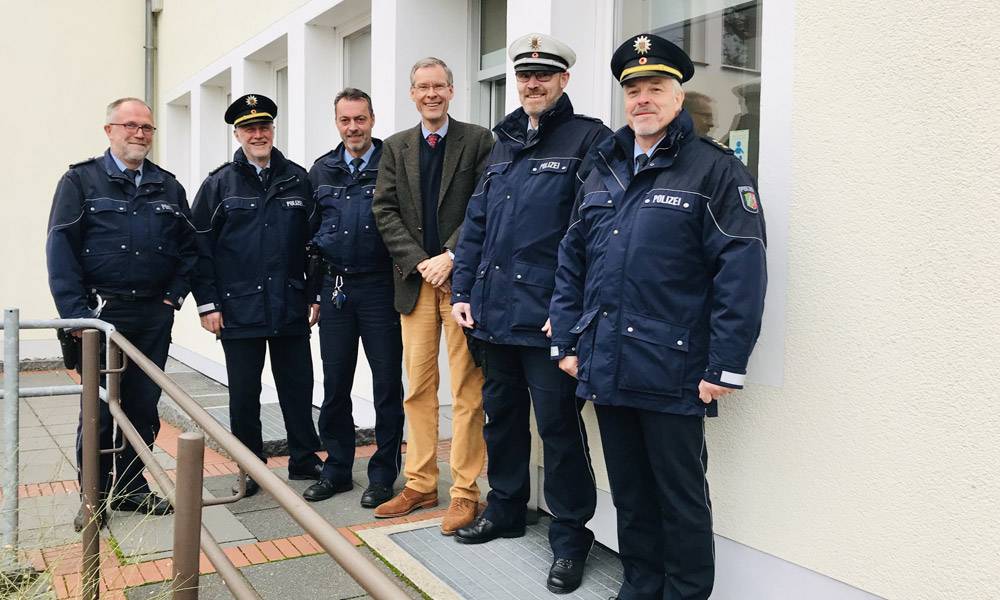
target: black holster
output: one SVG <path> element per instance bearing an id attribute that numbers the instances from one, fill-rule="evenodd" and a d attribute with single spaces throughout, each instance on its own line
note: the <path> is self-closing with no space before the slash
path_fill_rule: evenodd
<path id="1" fill-rule="evenodd" d="M 61 347 L 65 368 L 69 370 L 74 370 L 80 365 L 81 347 L 81 339 L 70 334 L 68 330 L 60 328 L 57 331 L 57 337 Z"/>

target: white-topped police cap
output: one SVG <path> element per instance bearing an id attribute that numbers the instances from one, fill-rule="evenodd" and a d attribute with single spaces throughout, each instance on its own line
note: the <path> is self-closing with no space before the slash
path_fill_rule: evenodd
<path id="1" fill-rule="evenodd" d="M 565 71 L 572 67 L 576 60 L 575 52 L 567 45 L 551 36 L 540 33 L 530 33 L 519 38 L 510 44 L 508 53 L 514 65 L 515 72 L 524 71 Z"/>

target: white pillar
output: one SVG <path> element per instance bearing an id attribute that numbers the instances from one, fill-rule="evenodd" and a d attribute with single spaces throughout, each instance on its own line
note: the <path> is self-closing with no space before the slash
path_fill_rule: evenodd
<path id="1" fill-rule="evenodd" d="M 302 54 L 305 71 L 311 75 L 303 83 L 302 107 L 306 123 L 304 144 L 305 156 L 303 164 L 308 167 L 318 157 L 336 146 L 340 140 L 333 122 L 333 98 L 343 86 L 343 63 L 342 40 L 333 28 L 317 25 L 304 25 Z"/>

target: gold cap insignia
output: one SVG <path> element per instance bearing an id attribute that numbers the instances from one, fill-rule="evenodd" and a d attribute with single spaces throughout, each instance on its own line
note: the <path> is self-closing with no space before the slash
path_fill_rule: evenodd
<path id="1" fill-rule="evenodd" d="M 634 42 L 634 49 L 638 54 L 643 55 L 647 53 L 651 50 L 651 42 L 649 38 L 645 36 L 638 36 Z"/>
<path id="2" fill-rule="evenodd" d="M 257 96 L 251 95 L 246 98 L 246 104 L 249 106 L 253 107 L 257 105 L 258 101 L 256 97 Z"/>
<path id="3" fill-rule="evenodd" d="M 533 36 L 530 40 L 530 49 L 536 51 L 540 49 L 541 39 L 537 36 Z"/>

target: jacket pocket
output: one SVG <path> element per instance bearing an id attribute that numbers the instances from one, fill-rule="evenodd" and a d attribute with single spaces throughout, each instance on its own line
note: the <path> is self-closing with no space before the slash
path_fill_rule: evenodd
<path id="1" fill-rule="evenodd" d="M 554 285 L 555 270 L 543 266 L 515 261 L 511 282 L 511 329 L 526 329 L 539 332 L 548 317 L 548 310 Z"/>
<path id="2" fill-rule="evenodd" d="M 285 290 L 286 318 L 286 324 L 292 324 L 305 321 L 307 317 L 308 309 L 308 304 L 305 294 L 305 281 L 296 279 L 288 279 Z"/>
<path id="3" fill-rule="evenodd" d="M 489 260 L 482 262 L 477 268 L 475 274 L 475 279 L 470 294 L 470 300 L 472 315 L 474 321 L 477 327 L 483 327 L 483 308 L 487 297 L 486 290 L 487 277 L 490 266 Z"/>
<path id="4" fill-rule="evenodd" d="M 689 341 L 689 329 L 636 313 L 624 312 L 621 335 L 621 352 L 619 358 L 619 387 L 624 390 L 670 396 L 680 396 L 685 372 Z"/>
<path id="5" fill-rule="evenodd" d="M 594 321 L 599 309 L 595 309 L 585 312 L 571 329 L 570 333 L 578 336 L 575 348 L 578 358 L 578 366 L 577 379 L 580 381 L 588 381 L 594 350 L 597 325 Z"/>
<path id="6" fill-rule="evenodd" d="M 224 285 L 221 291 L 224 323 L 226 327 L 242 327 L 261 326 L 266 323 L 266 307 L 262 283 L 255 281 L 250 282 L 239 282 Z"/>
<path id="7" fill-rule="evenodd" d="M 128 254 L 130 245 L 127 237 L 96 236 L 86 239 L 83 245 L 82 263 L 85 283 L 92 284 L 101 284 L 118 283 L 127 276 Z"/>

